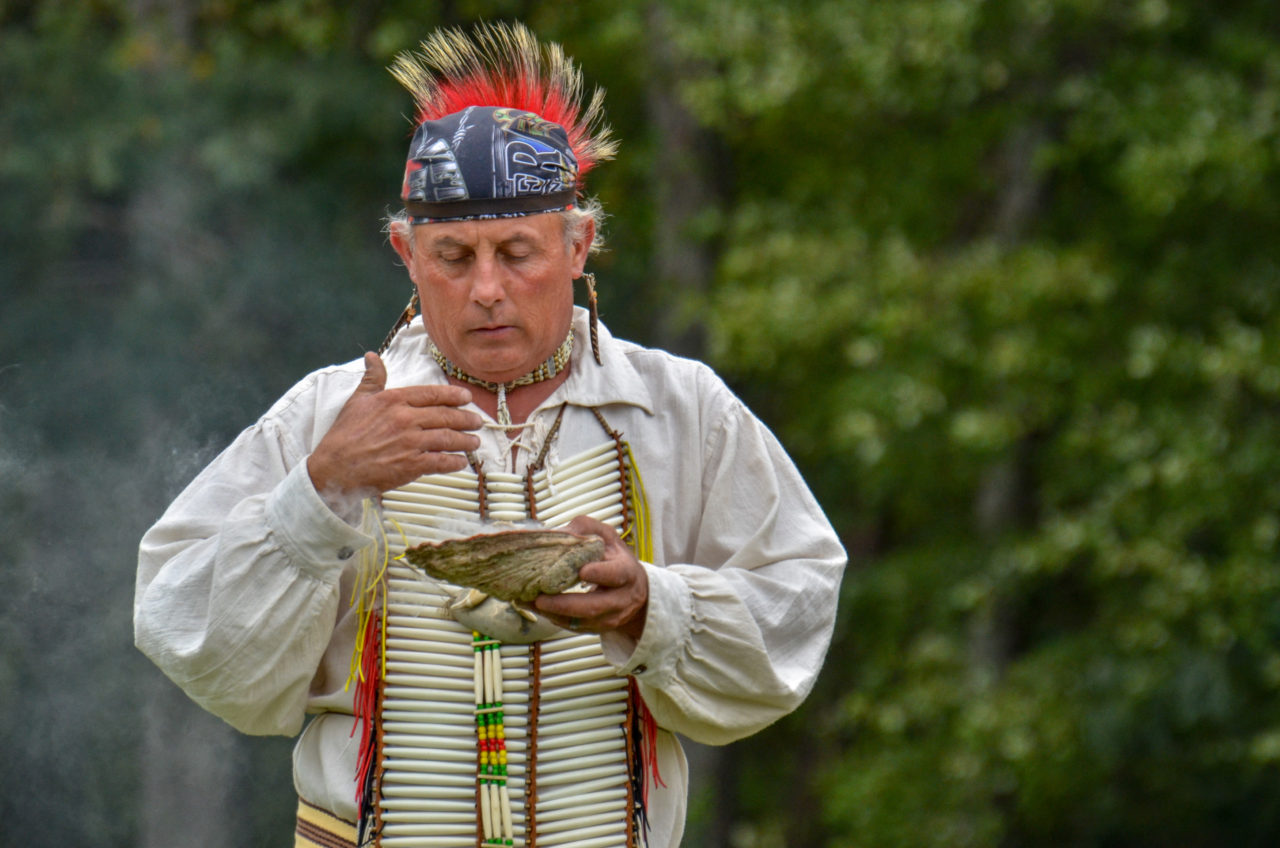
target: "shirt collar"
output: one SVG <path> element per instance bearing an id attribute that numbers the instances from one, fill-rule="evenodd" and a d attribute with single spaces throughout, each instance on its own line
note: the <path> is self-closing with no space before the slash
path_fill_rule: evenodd
<path id="1" fill-rule="evenodd" d="M 639 407 L 649 414 L 654 414 L 653 402 L 647 385 L 641 378 L 628 355 L 628 343 L 615 339 L 603 323 L 598 323 L 598 336 L 601 364 L 597 364 L 591 350 L 589 313 L 584 308 L 575 306 L 572 324 L 575 336 L 572 367 L 568 378 L 556 393 L 575 405 L 595 407 L 611 404 L 625 404 Z"/>
<path id="2" fill-rule="evenodd" d="M 564 402 L 587 407 L 597 407 L 612 404 L 624 404 L 639 407 L 649 414 L 654 414 L 654 407 L 650 392 L 628 355 L 630 344 L 615 338 L 603 324 L 598 324 L 598 337 L 602 364 L 597 364 L 591 351 L 589 314 L 585 308 L 575 306 L 571 324 L 575 337 L 571 368 L 567 379 L 549 399 L 548 403 Z M 425 330 L 420 315 L 401 330 L 385 355 L 390 373 L 398 371 L 391 363 L 404 357 L 406 367 L 411 359 L 420 362 L 419 357 L 427 357 L 429 373 L 439 382 L 447 382 L 443 373 L 427 351 Z M 409 368 L 406 373 L 417 372 L 418 368 Z"/>

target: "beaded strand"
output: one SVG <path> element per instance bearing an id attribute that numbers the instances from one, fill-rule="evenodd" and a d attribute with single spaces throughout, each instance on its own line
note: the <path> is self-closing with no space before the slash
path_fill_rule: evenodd
<path id="1" fill-rule="evenodd" d="M 474 668 L 473 677 L 478 753 L 478 769 L 477 778 L 484 846 L 514 846 L 514 833 L 507 779 L 507 755 L 504 719 L 500 642 L 473 631 Z"/>
<path id="2" fill-rule="evenodd" d="M 574 341 L 574 334 L 571 329 L 564 342 L 545 360 L 532 371 L 513 380 L 503 383 L 485 380 L 473 376 L 464 371 L 446 357 L 432 341 L 428 340 L 428 352 L 447 375 L 462 381 L 482 388 L 497 395 L 498 423 L 504 427 L 512 427 L 512 422 L 506 397 L 507 393 L 519 387 L 529 385 L 553 378 L 567 366 L 571 359 Z"/>

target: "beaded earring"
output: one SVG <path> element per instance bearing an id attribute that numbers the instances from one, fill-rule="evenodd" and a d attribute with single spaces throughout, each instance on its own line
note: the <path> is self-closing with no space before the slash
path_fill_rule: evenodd
<path id="1" fill-rule="evenodd" d="M 420 310 L 418 290 L 414 287 L 411 298 L 395 324 L 384 339 L 377 351 L 380 355 L 385 353 L 399 331 L 409 324 L 416 317 Z"/>
<path id="2" fill-rule="evenodd" d="M 598 365 L 602 364 L 599 348 L 598 333 L 598 307 L 594 273 L 586 272 L 582 276 L 586 284 L 588 292 L 588 305 L 590 317 L 590 343 L 594 359 Z"/>

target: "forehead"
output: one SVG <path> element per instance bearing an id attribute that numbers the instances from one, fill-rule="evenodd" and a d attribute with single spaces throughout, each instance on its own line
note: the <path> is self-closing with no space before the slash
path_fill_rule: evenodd
<path id="1" fill-rule="evenodd" d="M 460 244 L 474 246 L 515 242 L 526 242 L 540 244 L 561 240 L 563 236 L 563 226 L 560 214 L 552 212 L 519 217 L 417 224 L 413 228 L 415 238 L 419 244 Z"/>

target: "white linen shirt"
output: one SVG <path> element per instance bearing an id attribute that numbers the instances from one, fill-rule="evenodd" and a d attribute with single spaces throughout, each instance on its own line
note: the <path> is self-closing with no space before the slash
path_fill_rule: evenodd
<path id="1" fill-rule="evenodd" d="M 798 471 L 770 432 L 704 364 L 612 338 L 600 327 L 601 366 L 590 356 L 585 310 L 574 308 L 575 347 L 569 376 L 532 415 L 514 460 L 506 435 L 492 428 L 479 431 L 484 468 L 522 472 L 544 442 L 561 404 L 570 404 L 547 459 L 550 466 L 608 438 L 591 407 L 630 443 L 648 497 L 655 561 L 645 564 L 650 592 L 644 631 L 638 642 L 618 632 L 601 636 L 606 659 L 623 675 L 633 675 L 660 728 L 657 763 L 666 788 L 650 790 L 650 837 L 652 847 L 678 846 L 685 819 L 688 769 L 673 732 L 705 744 L 724 744 L 758 731 L 795 708 L 811 690 L 830 642 L 845 552 Z M 141 541 L 134 611 L 136 645 L 198 703 L 246 734 L 297 734 L 307 713 L 317 714 L 295 746 L 294 777 L 299 796 L 349 821 L 356 820 L 353 691 L 346 688 L 357 622 L 351 599 L 357 550 L 374 543 L 354 515 L 336 515 L 316 493 L 304 464 L 364 374 L 358 360 L 316 371 L 297 384 L 194 479 Z M 426 331 L 419 320 L 400 332 L 384 357 L 390 387 L 448 382 L 426 349 Z"/>

